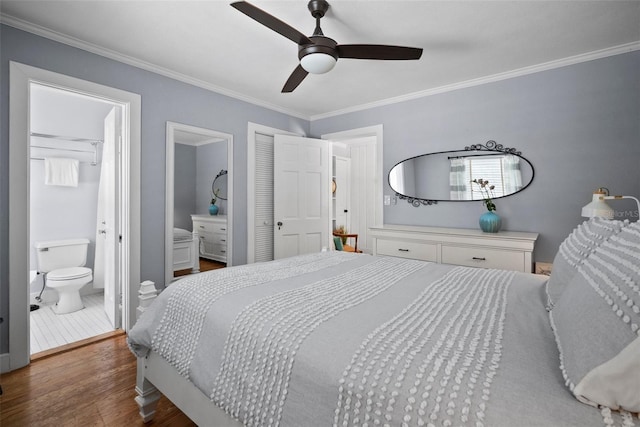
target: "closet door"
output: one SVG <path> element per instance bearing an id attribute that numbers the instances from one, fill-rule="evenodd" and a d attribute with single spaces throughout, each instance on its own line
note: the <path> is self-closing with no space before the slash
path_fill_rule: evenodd
<path id="1" fill-rule="evenodd" d="M 274 260 L 274 255 L 273 249 L 274 243 L 274 226 L 273 222 L 274 178 L 273 170 L 274 162 L 274 137 L 268 135 L 256 133 L 255 140 L 255 191 L 254 204 L 255 208 L 254 219 L 254 262 L 260 262 Z"/>

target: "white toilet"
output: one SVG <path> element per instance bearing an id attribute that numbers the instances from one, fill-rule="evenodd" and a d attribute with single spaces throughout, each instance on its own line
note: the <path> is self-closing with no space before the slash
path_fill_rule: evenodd
<path id="1" fill-rule="evenodd" d="M 78 239 L 37 242 L 35 244 L 39 273 L 46 273 L 45 280 L 46 286 L 57 291 L 59 296 L 58 303 L 53 309 L 55 313 L 60 314 L 70 313 L 84 308 L 79 291 L 85 285 L 93 280 L 91 268 L 85 268 L 89 239 Z"/>

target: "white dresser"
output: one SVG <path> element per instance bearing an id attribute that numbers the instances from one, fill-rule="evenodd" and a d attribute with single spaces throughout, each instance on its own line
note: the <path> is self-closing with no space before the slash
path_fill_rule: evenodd
<path id="1" fill-rule="evenodd" d="M 193 214 L 191 216 L 193 224 L 193 229 L 197 230 L 200 240 L 199 251 L 201 257 L 226 263 L 227 259 L 227 215 L 199 215 Z"/>
<path id="2" fill-rule="evenodd" d="M 396 225 L 385 225 L 371 228 L 374 255 L 385 255 L 429 261 L 440 263 L 477 267 L 492 268 L 529 272 L 533 272 L 533 263 L 532 254 L 538 233 L 505 231 L 497 233 L 485 233 L 480 230 Z"/>

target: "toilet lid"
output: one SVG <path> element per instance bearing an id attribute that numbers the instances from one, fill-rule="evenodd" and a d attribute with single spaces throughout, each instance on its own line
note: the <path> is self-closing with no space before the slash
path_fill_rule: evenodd
<path id="1" fill-rule="evenodd" d="M 79 278 L 91 275 L 91 269 L 84 267 L 73 267 L 69 268 L 64 268 L 55 270 L 47 273 L 47 280 L 67 280 Z"/>

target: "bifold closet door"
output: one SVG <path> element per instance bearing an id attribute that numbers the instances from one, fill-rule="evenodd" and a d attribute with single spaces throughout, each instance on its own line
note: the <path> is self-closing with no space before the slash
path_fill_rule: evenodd
<path id="1" fill-rule="evenodd" d="M 254 231 L 255 241 L 254 258 L 255 262 L 269 261 L 274 259 L 273 251 L 274 241 L 273 204 L 273 187 L 274 143 L 273 136 L 256 133 L 255 138 L 255 188 Z"/>

